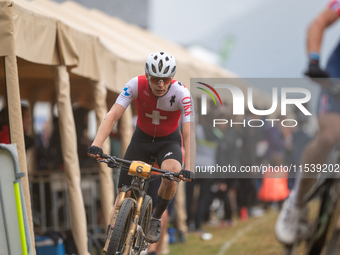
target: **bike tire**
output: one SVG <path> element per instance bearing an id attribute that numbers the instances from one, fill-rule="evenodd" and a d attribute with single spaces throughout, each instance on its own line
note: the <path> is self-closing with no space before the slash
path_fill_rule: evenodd
<path id="1" fill-rule="evenodd" d="M 320 206 L 318 219 L 322 219 L 323 217 L 327 216 L 326 221 L 326 222 L 322 224 L 320 220 L 319 221 L 317 227 L 316 232 L 320 231 L 319 235 L 310 239 L 307 244 L 307 252 L 306 254 L 310 255 L 321 254 L 326 242 L 326 238 L 328 233 L 333 214 L 335 210 L 336 204 L 336 202 L 330 203 L 332 202 L 332 198 L 330 196 L 329 191 L 330 187 L 327 187 L 327 188 L 322 196 L 322 200 Z M 320 228 L 323 224 L 323 228 L 321 232 Z"/>
<path id="2" fill-rule="evenodd" d="M 129 198 L 128 198 L 123 201 L 123 202 L 120 208 L 120 210 L 116 220 L 114 228 L 113 228 L 111 237 L 108 248 L 106 254 L 107 255 L 116 255 L 117 252 L 121 252 L 121 254 L 123 254 L 126 238 L 127 238 L 130 227 L 134 219 L 135 209 L 135 204 L 133 200 Z"/>

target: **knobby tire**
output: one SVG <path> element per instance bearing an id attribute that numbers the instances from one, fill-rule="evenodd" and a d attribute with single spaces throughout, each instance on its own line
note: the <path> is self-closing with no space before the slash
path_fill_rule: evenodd
<path id="1" fill-rule="evenodd" d="M 107 255 L 116 255 L 116 252 L 120 252 L 123 254 L 125 244 L 132 221 L 133 222 L 135 211 L 135 204 L 133 200 L 128 198 L 124 200 L 122 204 L 114 227 L 112 231 L 112 235 L 110 241 L 106 254 Z"/>

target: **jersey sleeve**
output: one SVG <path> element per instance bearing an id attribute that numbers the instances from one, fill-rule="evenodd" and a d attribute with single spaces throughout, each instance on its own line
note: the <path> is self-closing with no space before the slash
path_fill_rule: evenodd
<path id="1" fill-rule="evenodd" d="M 329 7 L 330 9 L 335 12 L 340 16 L 340 0 L 332 0 L 331 2 L 330 0 Z"/>
<path id="2" fill-rule="evenodd" d="M 179 101 L 180 106 L 179 107 L 181 111 L 182 115 L 182 122 L 195 122 L 194 103 L 194 101 L 189 91 L 185 86 L 181 85 L 182 87 L 181 86 L 182 94 L 180 103 Z"/>
<path id="3" fill-rule="evenodd" d="M 116 101 L 116 103 L 121 105 L 126 108 L 127 108 L 134 98 L 137 98 L 138 94 L 138 77 L 136 77 L 132 79 L 127 83 L 122 91 L 118 97 Z"/>

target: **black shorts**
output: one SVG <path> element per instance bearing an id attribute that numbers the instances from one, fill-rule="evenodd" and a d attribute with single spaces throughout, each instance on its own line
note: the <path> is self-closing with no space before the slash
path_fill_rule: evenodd
<path id="1" fill-rule="evenodd" d="M 142 161 L 148 163 L 150 162 L 151 157 L 155 157 L 159 166 L 161 166 L 162 162 L 167 159 L 175 159 L 182 164 L 181 137 L 178 129 L 174 132 L 167 136 L 163 137 L 155 137 L 150 136 L 145 133 L 137 126 L 130 143 L 125 154 L 124 159 L 129 160 L 133 160 Z M 120 173 L 119 179 L 118 188 L 120 188 L 124 185 L 130 185 L 132 177 L 127 174 L 128 172 L 124 166 Z"/>

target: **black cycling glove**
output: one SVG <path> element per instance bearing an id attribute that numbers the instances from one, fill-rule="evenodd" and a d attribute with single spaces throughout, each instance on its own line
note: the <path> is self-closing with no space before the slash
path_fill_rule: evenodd
<path id="1" fill-rule="evenodd" d="M 183 175 L 183 178 L 194 180 L 195 178 L 195 173 L 192 172 L 187 170 L 181 170 L 179 174 L 179 175 Z"/>
<path id="2" fill-rule="evenodd" d="M 89 146 L 87 150 L 87 152 L 88 154 L 99 155 L 101 156 L 103 153 L 102 149 L 100 147 L 94 146 Z"/>
<path id="3" fill-rule="evenodd" d="M 317 62 L 311 62 L 313 63 L 309 63 L 309 67 L 305 74 L 306 75 L 312 78 L 328 78 L 329 76 L 327 72 L 323 70 L 319 67 L 319 63 Z"/>

